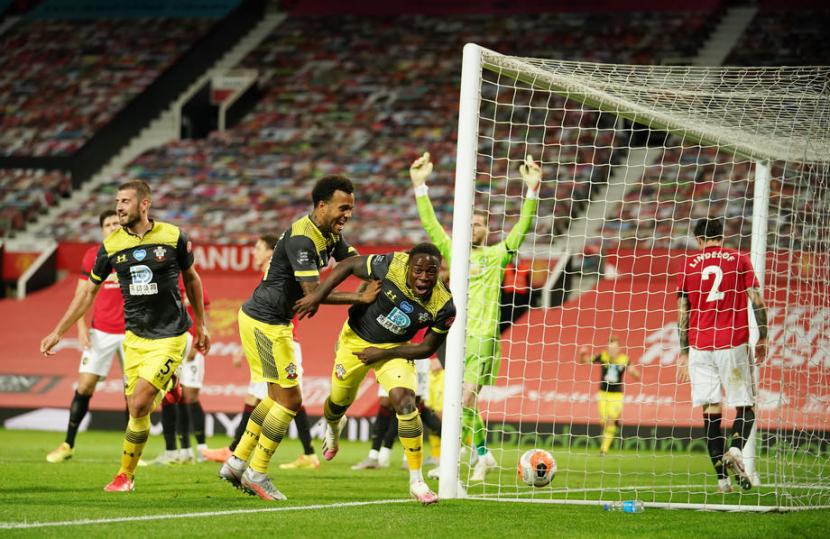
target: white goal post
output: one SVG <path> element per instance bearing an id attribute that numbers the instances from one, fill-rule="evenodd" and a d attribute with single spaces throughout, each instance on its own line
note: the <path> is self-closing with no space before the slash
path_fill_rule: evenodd
<path id="1" fill-rule="evenodd" d="M 452 238 L 451 288 L 458 313 L 448 338 L 444 397 L 439 496 L 553 503 L 590 504 L 636 498 L 654 507 L 755 511 L 777 511 L 830 507 L 830 236 L 830 67 L 711 67 L 616 65 L 507 56 L 470 43 L 463 50 Z M 755 371 L 756 423 L 743 455 L 757 485 L 746 492 L 720 493 L 702 435 L 701 408 L 692 409 L 688 385 L 676 383 L 676 263 L 695 246 L 689 230 L 695 219 L 706 216 L 726 218 L 725 244 L 748 253 L 763 289 L 769 312 L 770 340 L 768 359 Z M 499 464 L 481 481 L 471 481 L 476 448 L 462 437 L 462 401 L 473 211 L 486 213 L 493 243 L 504 239 L 517 220 L 523 198 L 517 166 L 530 154 L 544 167 L 536 219 L 514 264 L 565 269 L 562 304 L 542 307 L 540 302 L 501 335 L 501 368 L 495 384 L 477 395 L 488 447 Z M 602 427 L 595 402 L 600 368 L 576 363 L 577 351 L 589 346 L 592 354 L 604 349 L 612 335 L 641 372 L 642 381 L 625 374 L 624 411 L 613 429 Z M 549 450 L 560 469 L 548 488 L 528 488 L 515 477 L 518 457 L 531 447 Z M 600 202 L 605 213 L 588 221 L 581 250 L 563 263 L 555 244 L 568 236 L 570 223 Z M 724 406 L 723 433 L 728 439 L 735 411 Z M 600 458 L 597 448 L 604 435 L 611 443 L 609 454 Z M 751 343 L 757 341 L 757 327 L 750 313 Z M 625 174 L 626 167 L 638 167 L 638 174 Z"/>

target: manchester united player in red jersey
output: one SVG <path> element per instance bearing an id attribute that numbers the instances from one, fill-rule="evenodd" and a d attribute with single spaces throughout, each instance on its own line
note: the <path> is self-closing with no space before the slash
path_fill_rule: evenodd
<path id="1" fill-rule="evenodd" d="M 678 323 L 681 352 L 678 366 L 681 382 L 691 381 L 693 406 L 702 406 L 708 450 L 719 480 L 719 490 L 725 493 L 733 491 L 726 470 L 731 470 L 744 490 L 751 488 L 751 481 L 744 468 L 742 450 L 754 424 L 755 393 L 749 351 L 749 329 L 747 297 L 751 304 L 759 330 L 759 338 L 754 351 L 757 364 L 765 359 L 767 348 L 767 313 L 758 282 L 748 257 L 735 250 L 723 247 L 723 224 L 719 219 L 703 218 L 696 223 L 694 233 L 701 251 L 687 258 L 678 282 Z M 733 424 L 731 448 L 725 452 L 725 441 L 721 429 L 723 392 L 728 406 L 736 408 L 736 418 Z"/>
<path id="2" fill-rule="evenodd" d="M 79 427 L 89 408 L 89 402 L 95 391 L 97 383 L 109 374 L 113 357 L 117 354 L 123 373 L 123 343 L 125 336 L 125 328 L 123 310 L 123 299 L 115 273 L 112 273 L 105 281 L 94 303 L 91 328 L 88 328 L 84 317 L 80 318 L 77 323 L 79 342 L 83 351 L 80 364 L 77 388 L 72 400 L 65 441 L 47 455 L 46 460 L 51 463 L 58 463 L 70 459 L 73 455 L 76 435 Z M 106 210 L 99 215 L 102 239 L 121 226 L 114 210 Z M 82 260 L 81 269 L 81 277 L 78 283 L 79 289 L 88 279 L 94 264 L 99 247 L 95 245 L 87 250 Z"/>

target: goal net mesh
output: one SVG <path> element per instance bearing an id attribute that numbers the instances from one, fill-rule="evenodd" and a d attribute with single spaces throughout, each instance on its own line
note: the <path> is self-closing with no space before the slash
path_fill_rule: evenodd
<path id="1" fill-rule="evenodd" d="M 656 505 L 759 510 L 830 506 L 830 297 L 827 290 L 830 279 L 830 69 L 825 67 L 715 68 L 610 65 L 511 57 L 482 49 L 475 178 L 456 189 L 473 189 L 475 210 L 487 214 L 491 244 L 505 239 L 518 220 L 525 190 L 518 168 L 528 154 L 542 164 L 544 173 L 536 219 L 505 279 L 502 294 L 501 366 L 496 381 L 477 395 L 488 447 L 498 464 L 482 481 L 473 481 L 477 454 L 471 435 L 463 439 L 458 476 L 469 497 L 574 503 L 636 499 Z M 755 260 L 763 260 L 764 295 L 769 311 L 769 355 L 757 370 L 756 445 L 744 452 L 760 483 L 751 490 L 722 494 L 706 446 L 701 409 L 692 407 L 689 383 L 678 383 L 676 361 L 678 357 L 676 275 L 684 255 L 698 248 L 690 231 L 696 219 L 708 216 L 725 218 L 725 245 L 750 253 L 755 232 Z M 601 414 L 613 425 L 615 403 L 598 404 L 602 367 L 577 362 L 582 350 L 592 357 L 607 349 L 612 335 L 642 377 L 637 381 L 630 366 L 623 374 L 622 408 L 615 431 L 603 427 Z M 551 451 L 559 468 L 548 487 L 528 488 L 516 474 L 520 455 L 533 447 Z M 759 162 L 768 172 L 769 200 L 755 197 Z M 725 407 L 722 428 L 728 445 L 736 410 Z M 605 437 L 612 439 L 607 455 L 600 454 Z M 608 369 L 606 380 L 620 376 L 617 369 Z M 468 327 L 478 313 L 468 312 Z"/>

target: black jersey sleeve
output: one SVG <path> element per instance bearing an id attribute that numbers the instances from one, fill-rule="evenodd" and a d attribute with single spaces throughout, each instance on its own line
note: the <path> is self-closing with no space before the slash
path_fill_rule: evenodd
<path id="1" fill-rule="evenodd" d="M 348 244 L 342 236 L 341 236 L 335 244 L 333 249 L 332 256 L 336 261 L 340 261 L 350 257 L 359 255 L 358 251 L 352 246 Z"/>
<path id="2" fill-rule="evenodd" d="M 99 285 L 107 278 L 112 271 L 112 267 L 110 258 L 105 247 L 102 242 L 97 254 L 96 258 L 89 276 L 89 280 L 93 282 L 94 284 Z"/>
<path id="3" fill-rule="evenodd" d="M 386 254 L 369 255 L 367 262 L 369 277 L 376 280 L 382 280 L 385 278 L 389 271 L 390 266 L 393 260 L 394 255 L 392 253 Z"/>
<path id="4" fill-rule="evenodd" d="M 435 318 L 431 326 L 431 330 L 440 334 L 446 334 L 450 328 L 455 319 L 456 311 L 453 301 L 449 299 L 436 314 Z"/>
<path id="5" fill-rule="evenodd" d="M 312 239 L 304 235 L 296 235 L 287 239 L 285 248 L 287 257 L 292 268 L 295 277 L 297 281 L 319 281 L 318 254 L 315 245 Z"/>
<path id="6" fill-rule="evenodd" d="M 192 244 L 187 236 L 183 231 L 179 230 L 179 235 L 176 246 L 176 257 L 180 270 L 187 270 L 194 264 L 194 256 L 192 250 Z"/>

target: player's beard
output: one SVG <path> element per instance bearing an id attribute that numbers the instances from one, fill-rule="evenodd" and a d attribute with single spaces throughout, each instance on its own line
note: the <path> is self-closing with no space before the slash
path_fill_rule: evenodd
<path id="1" fill-rule="evenodd" d="M 129 212 L 123 215 L 118 214 L 119 222 L 123 228 L 131 228 L 135 226 L 140 220 L 140 213 L 137 211 L 133 212 Z"/>

